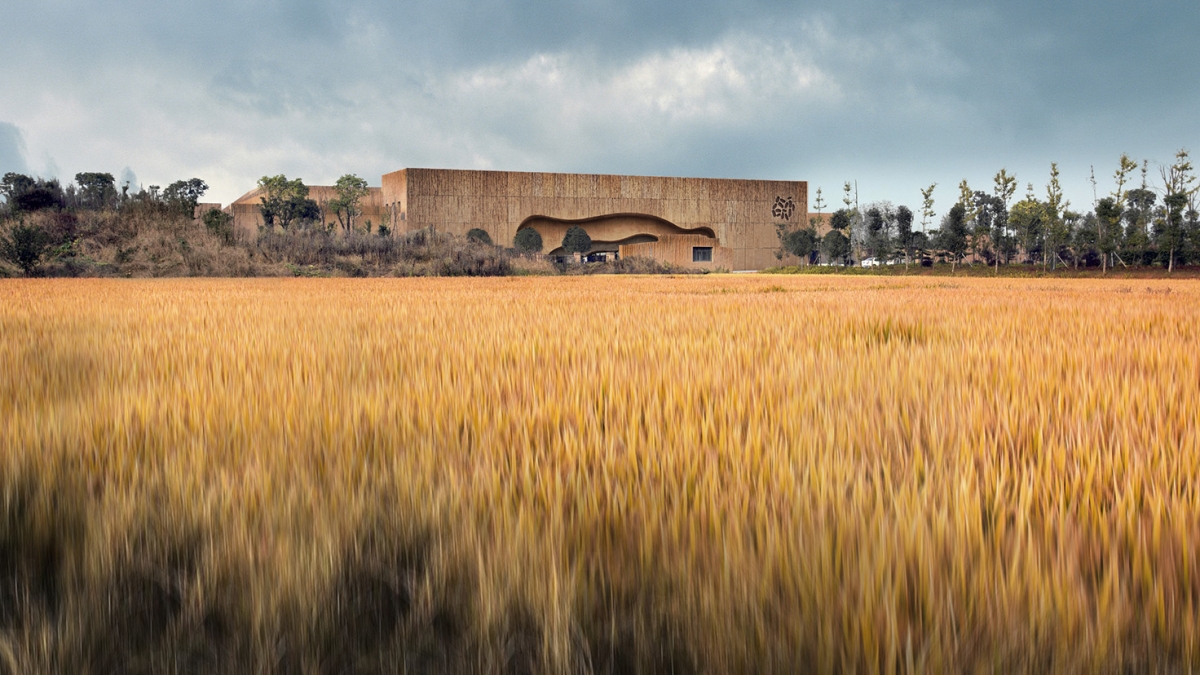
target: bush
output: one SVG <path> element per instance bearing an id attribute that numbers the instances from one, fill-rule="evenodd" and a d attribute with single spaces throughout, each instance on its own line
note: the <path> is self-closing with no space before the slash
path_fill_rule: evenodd
<path id="1" fill-rule="evenodd" d="M 255 250 L 270 263 L 283 265 L 295 274 L 315 275 L 336 274 L 351 276 L 498 276 L 508 274 L 512 271 L 508 255 L 498 248 L 478 246 L 462 237 L 425 230 L 385 237 L 352 232 L 340 236 L 320 230 L 299 230 L 284 232 L 265 232 L 256 241 Z"/>
<path id="2" fill-rule="evenodd" d="M 518 231 L 514 239 L 514 246 L 518 252 L 525 254 L 540 253 L 543 249 L 543 241 L 539 232 L 532 228 L 525 228 Z"/>
<path id="3" fill-rule="evenodd" d="M 494 244 L 489 234 L 484 230 L 480 228 L 471 228 L 466 234 L 467 241 L 484 244 L 491 245 Z"/>
<path id="4" fill-rule="evenodd" d="M 591 249 L 592 243 L 591 238 L 582 227 L 577 225 L 571 227 L 566 233 L 562 242 L 562 246 L 565 252 L 569 254 L 576 253 L 585 254 Z"/>
<path id="5" fill-rule="evenodd" d="M 22 222 L 12 228 L 8 237 L 0 240 L 0 251 L 5 259 L 21 267 L 26 276 L 30 276 L 40 262 L 50 243 L 48 234 L 41 228 L 35 225 L 26 225 Z"/>

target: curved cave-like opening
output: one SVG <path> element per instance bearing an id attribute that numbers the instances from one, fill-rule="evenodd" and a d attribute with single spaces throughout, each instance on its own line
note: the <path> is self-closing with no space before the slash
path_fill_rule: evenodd
<path id="1" fill-rule="evenodd" d="M 641 234 L 615 241 L 606 241 L 593 239 L 592 247 L 588 253 L 597 253 L 601 252 L 614 253 L 618 252 L 620 246 L 625 245 L 643 243 L 649 243 L 659 241 L 659 237 L 647 234 Z M 547 254 L 554 256 L 566 255 L 560 244 L 551 250 L 547 251 Z"/>
<path id="2" fill-rule="evenodd" d="M 563 255 L 560 243 L 569 228 L 578 225 L 586 230 L 593 241 L 592 252 L 616 252 L 620 245 L 654 242 L 666 235 L 701 235 L 716 240 L 715 232 L 709 227 L 685 229 L 657 216 L 634 213 L 617 213 L 579 219 L 567 219 L 538 215 L 528 217 L 518 226 L 518 230 L 532 228 L 538 231 L 549 255 Z"/>

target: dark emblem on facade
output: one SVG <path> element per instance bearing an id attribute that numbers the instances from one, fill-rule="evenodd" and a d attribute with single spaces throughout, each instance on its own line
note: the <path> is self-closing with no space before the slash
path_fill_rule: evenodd
<path id="1" fill-rule="evenodd" d="M 785 220 L 789 220 L 793 214 L 795 209 L 795 205 L 792 198 L 777 197 L 772 208 L 772 216 Z"/>

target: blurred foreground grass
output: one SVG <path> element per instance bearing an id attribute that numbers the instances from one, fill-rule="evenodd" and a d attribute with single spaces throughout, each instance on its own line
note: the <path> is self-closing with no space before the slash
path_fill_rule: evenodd
<path id="1" fill-rule="evenodd" d="M 1200 283 L 1143 281 L 706 276 L 702 277 L 361 280 L 8 281 L 0 284 L 0 668 L 19 673 L 747 672 L 1182 672 L 1200 667 Z"/>

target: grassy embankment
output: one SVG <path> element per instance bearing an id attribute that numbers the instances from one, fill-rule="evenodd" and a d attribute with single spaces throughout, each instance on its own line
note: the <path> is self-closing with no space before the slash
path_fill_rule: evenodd
<path id="1" fill-rule="evenodd" d="M 1189 281 L 984 280 L 707 276 L 670 279 L 4 281 L 0 292 L 0 668 L 25 673 L 666 672 L 1182 672 L 1200 667 L 1200 287 Z"/>

